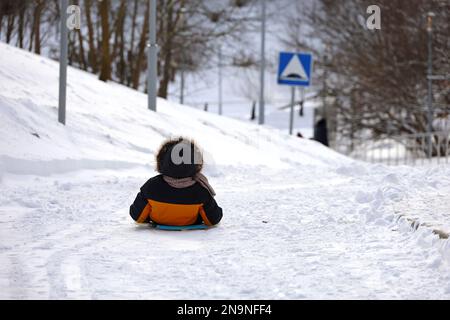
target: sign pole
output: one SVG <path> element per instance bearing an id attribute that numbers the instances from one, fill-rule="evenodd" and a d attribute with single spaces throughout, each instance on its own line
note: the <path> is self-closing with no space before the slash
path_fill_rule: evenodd
<path id="1" fill-rule="evenodd" d="M 265 39 L 266 17 L 266 0 L 261 0 L 262 4 L 262 15 L 261 38 L 261 51 L 260 74 L 260 86 L 259 109 L 259 115 L 258 122 L 261 126 L 265 121 L 265 112 L 264 89 L 264 83 L 265 61 Z"/>
<path id="2" fill-rule="evenodd" d="M 183 61 L 183 65 L 181 67 L 181 76 L 180 93 L 180 104 L 184 104 L 184 96 L 185 78 L 185 72 L 184 67 L 185 69 L 184 63 Z"/>
<path id="3" fill-rule="evenodd" d="M 68 39 L 67 15 L 68 0 L 60 0 L 60 12 L 61 16 L 60 29 L 60 47 L 59 80 L 59 95 L 58 116 L 58 120 L 61 124 L 66 125 L 66 91 L 67 77 Z"/>
<path id="4" fill-rule="evenodd" d="M 293 133 L 294 114 L 295 96 L 295 87 L 293 86 L 291 86 L 291 100 L 290 115 L 289 132 L 290 135 L 294 134 Z"/>
<path id="5" fill-rule="evenodd" d="M 148 60 L 148 65 L 147 69 L 148 75 L 147 83 L 148 103 L 148 108 L 153 111 L 156 111 L 157 107 L 157 61 L 158 47 L 156 41 L 156 11 L 157 9 L 156 0 L 150 0 L 149 21 L 149 37 Z"/>
<path id="6" fill-rule="evenodd" d="M 223 47 L 219 46 L 219 50 L 218 59 L 219 59 L 218 66 L 218 72 L 219 70 L 218 78 L 219 76 L 218 83 L 218 111 L 219 115 L 222 115 L 223 114 L 222 103 L 222 48 Z"/>
<path id="7" fill-rule="evenodd" d="M 429 12 L 427 16 L 427 23 L 428 45 L 428 66 L 427 70 L 428 80 L 427 96 L 428 114 L 427 118 L 428 122 L 427 128 L 428 144 L 427 156 L 430 158 L 432 157 L 432 138 L 433 108 L 432 103 L 433 99 L 432 90 L 432 79 L 429 78 L 432 74 L 432 20 L 435 13 Z"/>

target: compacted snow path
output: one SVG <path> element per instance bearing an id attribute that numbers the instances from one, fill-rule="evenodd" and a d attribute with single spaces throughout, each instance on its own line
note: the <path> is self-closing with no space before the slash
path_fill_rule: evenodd
<path id="1" fill-rule="evenodd" d="M 218 174 L 210 179 L 218 192 L 217 200 L 224 209 L 224 219 L 219 226 L 207 231 L 165 232 L 134 224 L 128 214 L 128 207 L 140 186 L 153 173 L 149 167 L 136 169 L 85 171 L 49 176 L 6 176 L 1 185 L 0 204 L 0 259 L 2 266 L 0 273 L 0 298 L 60 298 L 206 299 L 227 298 L 267 299 L 338 298 L 450 298 L 449 242 L 439 239 L 428 230 L 420 228 L 414 233 L 406 222 L 398 221 L 391 211 L 388 198 L 400 197 L 393 188 L 384 187 L 381 191 L 376 186 L 380 181 L 395 180 L 392 176 L 364 176 L 357 178 L 349 174 L 349 168 L 344 167 L 328 172 L 312 168 L 300 173 L 259 168 L 229 168 L 227 175 Z"/>
<path id="2" fill-rule="evenodd" d="M 67 126 L 57 123 L 58 80 L 59 70 L 57 62 L 0 43 L 0 299 L 126 298 L 145 299 L 175 298 L 196 299 L 231 298 L 264 299 L 303 298 L 450 298 L 450 244 L 433 233 L 434 228 L 450 233 L 450 167 L 411 168 L 363 164 L 343 156 L 313 141 L 290 136 L 277 130 L 231 119 L 159 99 L 157 113 L 147 110 L 147 95 L 116 84 L 98 81 L 95 76 L 73 68 L 68 69 Z M 219 226 L 207 231 L 167 232 L 136 225 L 128 215 L 129 207 L 140 187 L 155 172 L 148 166 L 163 140 L 178 136 L 193 137 L 205 151 L 206 172 L 218 194 L 217 200 L 224 210 L 224 218 Z M 411 218 L 418 223 L 411 228 Z"/>

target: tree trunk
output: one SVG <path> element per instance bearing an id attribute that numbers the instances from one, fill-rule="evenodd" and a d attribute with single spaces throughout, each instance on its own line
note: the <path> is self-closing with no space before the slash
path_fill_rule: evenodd
<path id="1" fill-rule="evenodd" d="M 160 0 L 161 4 L 158 8 L 160 9 L 161 16 L 157 18 L 159 22 L 159 29 L 162 33 L 164 29 L 164 24 L 165 20 L 163 14 L 163 8 L 167 5 L 165 1 L 166 0 Z M 161 59 L 157 59 L 157 74 L 159 75 L 161 74 L 162 66 Z M 163 45 L 165 41 L 164 40 L 160 40 Z"/>
<path id="2" fill-rule="evenodd" d="M 122 0 L 119 9 L 119 13 L 117 19 L 117 24 L 115 32 L 115 37 L 113 51 L 113 61 L 115 61 L 117 56 L 119 57 L 117 64 L 117 75 L 119 78 L 119 83 L 123 84 L 125 81 L 125 71 L 124 48 L 124 29 L 125 21 L 127 13 L 127 0 Z"/>
<path id="3" fill-rule="evenodd" d="M 100 16 L 101 18 L 102 40 L 102 47 L 101 45 L 102 50 L 101 69 L 99 79 L 106 82 L 111 79 L 111 61 L 109 39 L 110 39 L 109 26 L 109 0 L 103 0 L 99 5 Z"/>
<path id="4" fill-rule="evenodd" d="M 29 51 L 31 52 L 33 48 L 34 30 L 35 32 L 34 23 L 33 23 L 31 24 L 30 25 L 30 34 L 28 50 Z"/>
<path id="5" fill-rule="evenodd" d="M 101 47 L 102 43 L 101 38 L 101 19 L 96 19 L 95 24 L 95 32 L 96 46 L 96 50 L 98 54 L 98 59 L 102 58 L 101 57 Z M 99 10 L 99 6 L 97 6 L 98 12 L 97 16 L 100 16 Z M 101 68 L 101 63 L 102 62 L 98 61 L 100 65 L 99 68 Z"/>
<path id="6" fill-rule="evenodd" d="M 40 54 L 41 52 L 40 28 L 42 12 L 44 8 L 45 4 L 45 1 L 41 0 L 35 0 L 37 1 L 35 9 L 34 20 L 34 44 L 35 50 L 33 51 L 37 54 Z"/>
<path id="7" fill-rule="evenodd" d="M 117 56 L 118 52 L 120 49 L 119 40 L 120 42 L 121 33 L 123 32 L 125 16 L 126 14 L 126 1 L 128 0 L 121 0 L 121 1 L 116 21 L 114 31 L 114 40 L 113 47 L 112 56 L 111 60 L 114 61 Z"/>
<path id="8" fill-rule="evenodd" d="M 121 84 L 125 84 L 126 76 L 126 71 L 125 54 L 124 44 L 125 42 L 123 29 L 120 36 L 120 45 L 119 54 L 118 71 L 119 81 Z"/>
<path id="9" fill-rule="evenodd" d="M 172 55 L 173 35 L 174 34 L 173 27 L 173 6 L 169 4 L 167 13 L 166 24 L 165 37 L 166 35 L 165 43 L 163 47 L 163 59 L 164 59 L 163 63 L 162 78 L 159 85 L 158 96 L 163 98 L 167 98 L 168 89 L 168 85 L 170 80 L 171 74 Z"/>
<path id="10" fill-rule="evenodd" d="M 133 10 L 132 21 L 132 27 L 131 34 L 130 47 L 131 49 L 134 48 L 135 34 L 136 26 L 136 22 L 138 6 L 138 1 L 136 0 L 134 0 Z"/>
<path id="11" fill-rule="evenodd" d="M 126 75 L 125 51 L 125 44 L 124 27 L 126 18 L 126 14 L 125 16 L 122 23 L 120 33 L 120 40 L 119 59 L 118 74 L 120 83 L 123 84 L 125 83 Z"/>
<path id="12" fill-rule="evenodd" d="M 78 37 L 80 49 L 79 54 L 79 61 L 81 66 L 83 70 L 87 70 L 88 67 L 87 64 L 85 57 L 85 53 L 83 41 L 83 34 L 82 36 L 81 30 L 77 30 Z"/>
<path id="13" fill-rule="evenodd" d="M 11 40 L 12 33 L 14 29 L 15 15 L 11 13 L 8 17 L 7 20 L 7 26 L 6 39 L 6 43 L 10 44 L 9 43 Z"/>
<path id="14" fill-rule="evenodd" d="M 22 6 L 20 9 L 19 16 L 18 35 L 18 44 L 20 48 L 23 48 L 24 28 L 24 22 L 26 7 L 27 6 L 23 5 Z"/>
<path id="15" fill-rule="evenodd" d="M 88 57 L 89 65 L 91 66 L 93 73 L 97 73 L 98 72 L 98 68 L 97 51 L 95 43 L 94 29 L 91 17 L 91 10 L 92 4 L 91 0 L 85 0 L 85 5 L 86 19 L 88 30 L 88 44 L 89 48 Z"/>
<path id="16" fill-rule="evenodd" d="M 132 86 L 134 89 L 138 89 L 139 85 L 140 75 L 145 54 L 146 43 L 148 31 L 149 17 L 149 2 L 147 1 L 145 16 L 142 32 L 140 39 L 138 55 L 136 60 L 136 64 L 133 71 L 132 82 Z"/>
<path id="17" fill-rule="evenodd" d="M 132 21 L 132 28 L 131 33 L 130 48 L 127 54 L 127 59 L 129 67 L 128 73 L 127 76 L 127 86 L 130 86 L 132 81 L 133 71 L 132 63 L 134 59 L 133 60 L 134 54 L 134 46 L 135 38 L 136 22 L 138 6 L 138 1 L 134 0 L 133 10 Z"/>
<path id="18" fill-rule="evenodd" d="M 1 39 L 1 34 L 3 22 L 3 13 L 0 9 L 0 41 Z"/>

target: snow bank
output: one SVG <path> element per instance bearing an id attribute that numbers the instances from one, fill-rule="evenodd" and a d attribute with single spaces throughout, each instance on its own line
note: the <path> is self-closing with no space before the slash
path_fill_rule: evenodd
<path id="1" fill-rule="evenodd" d="M 373 183 L 356 192 L 354 200 L 360 207 L 359 212 L 365 223 L 388 226 L 389 228 L 397 230 L 399 225 L 405 230 L 416 231 L 420 228 L 418 240 L 420 242 L 421 236 L 430 237 L 437 239 L 448 239 L 450 232 L 450 201 L 448 197 L 450 193 L 450 167 L 444 167 L 420 168 L 404 166 L 388 167 L 382 164 L 372 165 L 358 163 L 351 166 L 342 166 L 337 168 L 336 172 L 353 178 L 355 182 L 369 176 Z M 446 255 L 450 255 L 450 251 L 447 252 L 445 244 L 442 251 L 446 251 Z"/>

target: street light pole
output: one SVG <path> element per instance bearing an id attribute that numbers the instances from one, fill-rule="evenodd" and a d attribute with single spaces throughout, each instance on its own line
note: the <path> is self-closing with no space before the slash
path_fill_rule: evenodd
<path id="1" fill-rule="evenodd" d="M 218 67 L 219 71 L 218 88 L 218 111 L 219 115 L 222 115 L 223 114 L 223 110 L 222 103 L 223 103 L 222 98 L 222 48 L 223 47 L 219 46 L 219 51 L 218 60 L 219 58 Z"/>
<path id="2" fill-rule="evenodd" d="M 428 113 L 428 120 L 427 130 L 428 142 L 428 151 L 427 149 L 428 158 L 432 158 L 432 135 L 433 112 L 432 99 L 433 101 L 432 92 L 432 78 L 431 80 L 432 72 L 432 23 L 433 17 L 436 15 L 432 12 L 428 12 L 427 17 L 427 23 L 428 45 L 428 66 L 427 70 L 428 82 L 428 93 L 427 97 Z"/>
<path id="3" fill-rule="evenodd" d="M 258 122 L 261 126 L 265 121 L 265 109 L 264 92 L 265 58 L 265 40 L 266 18 L 266 0 L 261 0 L 262 6 L 262 10 L 261 41 L 261 54 L 260 77 L 260 86 L 259 109 L 259 115 Z"/>
<path id="4" fill-rule="evenodd" d="M 295 97 L 295 88 L 293 85 L 291 88 L 291 97 L 290 114 L 289 132 L 290 136 L 291 135 L 293 134 L 294 116 Z"/>
<path id="5" fill-rule="evenodd" d="M 148 104 L 148 108 L 151 110 L 156 111 L 157 107 L 157 61 L 158 47 L 156 41 L 156 12 L 157 8 L 156 3 L 157 0 L 150 0 L 149 21 L 149 36 L 148 59 L 148 64 L 147 71 L 148 75 L 147 82 Z"/>
<path id="6" fill-rule="evenodd" d="M 60 43 L 59 84 L 59 94 L 58 117 L 58 121 L 65 126 L 66 122 L 66 95 L 67 73 L 67 68 L 68 60 L 67 62 L 68 52 L 68 37 L 67 16 L 68 0 L 60 0 L 60 12 L 61 16 L 60 29 Z"/>
<path id="7" fill-rule="evenodd" d="M 183 61 L 181 67 L 181 76 L 180 93 L 180 104 L 184 104 L 184 97 L 185 79 L 185 63 L 184 52 L 183 55 Z"/>

